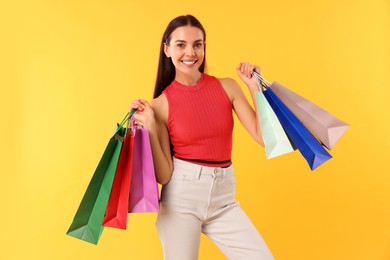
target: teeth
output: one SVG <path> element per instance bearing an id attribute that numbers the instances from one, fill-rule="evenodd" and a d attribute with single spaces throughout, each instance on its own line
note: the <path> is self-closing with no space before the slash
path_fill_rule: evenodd
<path id="1" fill-rule="evenodd" d="M 191 65 L 195 64 L 196 61 L 182 61 L 183 63 L 187 65 Z"/>

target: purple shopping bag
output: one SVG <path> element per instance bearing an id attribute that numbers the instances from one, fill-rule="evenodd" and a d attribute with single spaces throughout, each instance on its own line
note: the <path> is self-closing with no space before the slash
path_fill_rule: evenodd
<path id="1" fill-rule="evenodd" d="M 146 212 L 159 212 L 159 198 L 158 185 L 156 180 L 154 167 L 149 135 L 147 129 L 139 128 L 134 127 L 134 135 L 133 162 L 132 175 L 129 199 L 129 206 L 128 211 L 129 213 Z"/>

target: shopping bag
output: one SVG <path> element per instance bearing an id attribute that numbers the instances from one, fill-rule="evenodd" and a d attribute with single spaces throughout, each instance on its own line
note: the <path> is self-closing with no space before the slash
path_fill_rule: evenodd
<path id="1" fill-rule="evenodd" d="M 119 124 L 113 136 L 111 137 L 100 161 L 86 190 L 72 223 L 67 231 L 67 235 L 95 244 L 97 244 L 103 230 L 102 223 L 106 209 L 107 204 L 110 194 L 116 168 L 122 144 L 123 137 L 125 133 L 123 126 L 125 118 L 120 125 Z"/>
<path id="2" fill-rule="evenodd" d="M 132 167 L 131 185 L 129 199 L 129 206 L 128 213 L 145 212 L 159 212 L 159 198 L 158 185 L 156 180 L 153 160 L 151 147 L 148 130 L 141 127 L 133 127 L 134 141 L 134 149 Z"/>
<path id="3" fill-rule="evenodd" d="M 103 226 L 116 228 L 123 229 L 127 229 L 128 215 L 128 204 L 129 200 L 130 186 L 132 171 L 132 162 L 134 141 L 134 137 L 130 129 L 125 135 L 124 140 L 119 159 L 113 183 L 111 192 L 106 210 L 106 214 L 103 220 Z"/>
<path id="4" fill-rule="evenodd" d="M 326 150 L 310 132 L 288 108 L 268 86 L 263 80 L 258 72 L 253 74 L 260 80 L 264 87 L 263 91 L 264 95 L 271 106 L 273 110 L 277 116 L 280 122 L 295 145 L 301 153 L 308 163 L 312 171 L 320 165 L 327 161 L 332 157 Z"/>
<path id="5" fill-rule="evenodd" d="M 277 82 L 274 82 L 269 86 L 278 97 L 305 126 L 314 136 L 318 138 L 323 145 L 328 149 L 332 149 L 335 144 L 344 133 L 348 129 L 349 125 L 315 104 L 296 93 L 290 90 Z"/>
<path id="6" fill-rule="evenodd" d="M 286 134 L 278 119 L 265 97 L 261 90 L 256 92 L 256 103 L 258 114 L 258 118 L 260 125 L 262 136 L 265 146 L 266 154 L 266 158 L 269 159 L 288 153 L 294 151 L 289 139 Z"/>

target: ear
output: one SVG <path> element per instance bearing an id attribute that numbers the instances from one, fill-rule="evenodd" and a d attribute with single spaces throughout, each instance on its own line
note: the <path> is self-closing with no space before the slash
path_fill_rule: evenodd
<path id="1" fill-rule="evenodd" d="M 164 52 L 168 59 L 169 58 L 172 56 L 169 54 L 169 47 L 165 42 L 164 45 Z"/>

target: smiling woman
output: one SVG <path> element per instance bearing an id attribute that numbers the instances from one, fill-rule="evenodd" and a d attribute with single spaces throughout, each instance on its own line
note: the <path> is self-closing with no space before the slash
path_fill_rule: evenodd
<path id="1" fill-rule="evenodd" d="M 204 36 L 202 30 L 196 27 L 190 26 L 183 26 L 178 28 L 172 32 L 170 42 L 164 43 L 164 52 L 166 57 L 170 58 L 172 62 L 176 69 L 176 73 L 175 80 L 181 81 L 187 85 L 192 86 L 198 82 L 200 78 L 201 73 L 199 70 L 199 68 L 202 64 L 204 60 L 205 50 L 203 42 L 204 42 Z M 189 78 L 188 75 L 192 75 L 194 77 Z"/>
<path id="2" fill-rule="evenodd" d="M 135 120 L 140 121 L 149 132 L 152 148 L 157 181 L 162 185 L 160 211 L 157 221 L 157 228 L 163 248 L 165 259 L 198 260 L 200 238 L 201 232 L 209 237 L 229 259 L 274 259 L 261 235 L 235 199 L 236 190 L 234 170 L 231 159 L 232 148 L 233 110 L 246 129 L 259 144 L 263 145 L 256 113 L 249 103 L 236 81 L 228 78 L 221 79 L 204 73 L 206 48 L 205 43 L 206 34 L 204 28 L 196 18 L 190 15 L 176 17 L 168 26 L 162 39 L 158 72 L 153 100 L 150 104 L 144 100 L 137 100 L 132 103 L 131 109 L 138 109 L 134 116 Z M 241 63 L 237 68 L 238 74 L 250 91 L 254 102 L 257 83 L 252 74 L 255 70 L 260 72 L 260 68 L 250 63 Z"/>
<path id="3" fill-rule="evenodd" d="M 184 52 L 183 48 L 190 44 L 189 47 L 191 46 L 191 42 L 183 38 L 178 37 L 190 37 L 184 34 L 185 30 L 191 31 L 194 33 L 192 41 L 203 42 L 202 46 L 197 45 L 200 48 L 193 48 L 197 51 L 194 55 L 199 55 L 201 51 L 202 60 L 197 62 L 199 67 L 198 68 L 199 73 L 203 73 L 206 66 L 206 50 L 205 46 L 206 36 L 206 32 L 201 23 L 196 19 L 191 19 L 193 16 L 184 16 L 183 19 L 175 19 L 171 21 L 166 29 L 162 38 L 160 48 L 158 69 L 154 94 L 154 98 L 157 98 L 168 85 L 175 79 L 176 73 L 174 64 L 174 60 L 167 56 L 167 52 L 172 43 L 177 51 L 177 52 L 181 51 Z M 176 40 L 172 41 L 173 36 L 176 36 Z"/>

